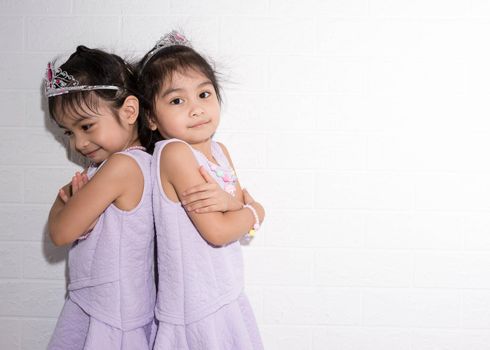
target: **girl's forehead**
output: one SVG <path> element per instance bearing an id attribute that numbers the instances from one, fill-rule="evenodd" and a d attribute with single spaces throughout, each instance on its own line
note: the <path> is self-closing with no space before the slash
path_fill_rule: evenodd
<path id="1" fill-rule="evenodd" d="M 73 125 L 82 120 L 96 118 L 105 115 L 112 115 L 112 111 L 107 102 L 99 98 L 95 99 L 91 98 L 91 99 L 70 100 L 67 104 L 60 100 L 55 107 L 56 122 L 61 126 L 66 126 Z"/>
<path id="2" fill-rule="evenodd" d="M 59 126 L 63 128 L 69 128 L 75 125 L 84 120 L 95 118 L 95 116 L 85 116 L 80 114 L 64 113 L 56 117 L 56 121 Z"/>
<path id="3" fill-rule="evenodd" d="M 189 80 L 208 79 L 204 73 L 199 69 L 195 67 L 191 67 L 185 69 L 174 71 L 172 75 L 172 79 L 187 79 Z"/>
<path id="4" fill-rule="evenodd" d="M 198 85 L 204 82 L 211 81 L 203 72 L 196 68 L 187 68 L 185 69 L 177 70 L 171 73 L 168 78 L 163 82 L 162 87 L 162 91 L 171 87 L 183 85 L 191 85 L 193 84 Z"/>

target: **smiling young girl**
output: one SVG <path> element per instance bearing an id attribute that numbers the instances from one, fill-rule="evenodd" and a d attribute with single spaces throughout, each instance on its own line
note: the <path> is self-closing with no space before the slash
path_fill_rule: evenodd
<path id="1" fill-rule="evenodd" d="M 60 190 L 49 215 L 48 226 L 52 241 L 57 245 L 72 244 L 68 260 L 69 274 L 68 295 L 51 340 L 48 349 L 78 350 L 99 349 L 150 349 L 152 345 L 151 332 L 154 317 L 155 285 L 153 275 L 153 253 L 154 231 L 152 207 L 150 170 L 151 157 L 141 144 L 141 136 L 145 130 L 142 125 L 143 119 L 139 118 L 139 101 L 135 94 L 135 76 L 131 67 L 118 56 L 99 50 L 79 46 L 66 62 L 57 69 L 53 64 L 48 64 L 45 93 L 48 98 L 50 114 L 69 138 L 71 147 L 92 162 L 86 172 L 76 174 L 71 183 Z"/>

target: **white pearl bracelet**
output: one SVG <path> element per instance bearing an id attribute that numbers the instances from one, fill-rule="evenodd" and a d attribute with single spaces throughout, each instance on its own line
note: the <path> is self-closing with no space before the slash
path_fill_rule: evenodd
<path id="1" fill-rule="evenodd" d="M 255 219 L 255 224 L 254 224 L 252 229 L 246 234 L 245 233 L 245 237 L 249 239 L 254 237 L 257 230 L 258 231 L 260 228 L 260 223 L 258 215 L 254 207 L 249 204 L 246 204 L 242 207 L 250 209 Z"/>

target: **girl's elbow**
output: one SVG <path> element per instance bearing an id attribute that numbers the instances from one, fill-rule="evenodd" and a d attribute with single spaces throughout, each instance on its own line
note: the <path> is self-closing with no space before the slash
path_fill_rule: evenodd
<path id="1" fill-rule="evenodd" d="M 207 241 L 212 245 L 218 247 L 219 247 L 223 246 L 231 242 L 225 239 L 220 237 L 217 237 L 210 241 Z"/>
<path id="2" fill-rule="evenodd" d="M 212 235 L 207 235 L 206 234 L 205 239 L 210 245 L 215 246 L 217 247 L 222 246 L 226 243 L 219 235 L 215 234 L 210 234 Z"/>
<path id="3" fill-rule="evenodd" d="M 226 237 L 225 233 L 218 229 L 214 229 L 206 232 L 203 232 L 202 236 L 207 242 L 213 246 L 217 246 L 217 247 L 225 245 L 230 242 L 226 241 Z"/>
<path id="4" fill-rule="evenodd" d="M 52 242 L 54 246 L 59 247 L 60 247 L 66 244 L 66 242 L 65 242 L 59 238 L 59 237 L 52 233 L 50 233 L 51 242 Z"/>
<path id="5" fill-rule="evenodd" d="M 60 233 L 56 227 L 49 227 L 49 234 L 51 241 L 56 247 L 60 247 L 70 243 L 65 240 L 62 234 L 60 234 Z"/>

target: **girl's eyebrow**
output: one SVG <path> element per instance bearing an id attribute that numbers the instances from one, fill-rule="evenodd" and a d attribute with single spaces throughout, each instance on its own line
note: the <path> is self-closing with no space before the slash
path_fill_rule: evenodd
<path id="1" fill-rule="evenodd" d="M 167 89 L 161 96 L 163 98 L 170 94 L 174 93 L 175 92 L 179 92 L 185 90 L 181 88 L 169 88 L 171 89 Z"/>
<path id="2" fill-rule="evenodd" d="M 88 118 L 77 118 L 73 124 L 73 127 L 75 127 L 81 122 L 86 119 Z M 68 128 L 59 122 L 56 122 L 59 127 L 63 129 L 68 130 Z"/>
<path id="3" fill-rule="evenodd" d="M 160 96 L 163 98 L 170 94 L 174 93 L 175 92 L 180 92 L 185 90 L 182 88 L 177 87 L 175 88 L 170 88 L 164 91 L 164 93 Z M 197 89 L 204 87 L 203 86 L 209 85 L 213 85 L 211 81 L 207 80 L 196 86 Z"/>
<path id="4" fill-rule="evenodd" d="M 208 80 L 206 81 L 205 81 L 201 83 L 197 86 L 198 88 L 206 85 L 212 85 L 212 82 Z"/>

